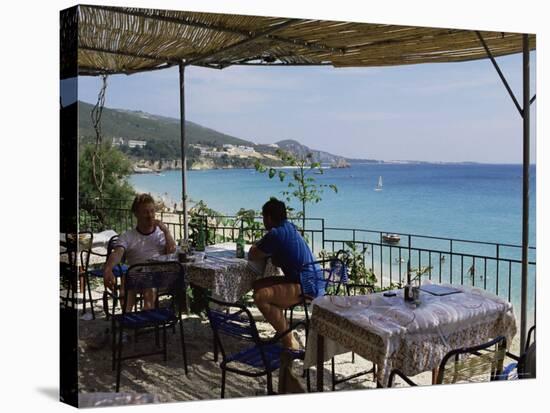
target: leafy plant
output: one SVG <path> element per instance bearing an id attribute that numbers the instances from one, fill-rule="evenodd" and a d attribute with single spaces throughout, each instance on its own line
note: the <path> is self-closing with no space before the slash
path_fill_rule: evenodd
<path id="1" fill-rule="evenodd" d="M 301 209 L 297 214 L 302 219 L 302 230 L 305 230 L 306 212 L 306 205 L 310 203 L 317 203 L 321 201 L 324 188 L 329 188 L 336 193 L 338 192 L 336 185 L 330 184 L 318 184 L 312 175 L 321 175 L 324 173 L 319 162 L 314 162 L 310 153 L 304 156 L 297 156 L 278 149 L 275 154 L 282 160 L 285 165 L 297 168 L 291 172 L 287 172 L 282 170 L 264 166 L 258 160 L 255 165 L 257 172 L 266 173 L 270 180 L 276 177 L 283 183 L 289 176 L 287 183 L 287 189 L 281 193 L 289 203 L 294 199 L 300 203 Z"/>
<path id="2" fill-rule="evenodd" d="M 372 268 L 368 268 L 365 263 L 365 257 L 368 250 L 368 246 L 364 246 L 360 249 L 354 242 L 346 242 L 345 244 L 346 248 L 336 252 L 329 252 L 322 250 L 319 254 L 320 258 L 323 259 L 338 258 L 345 264 L 348 270 L 349 284 L 354 290 L 360 294 L 364 294 L 375 291 L 377 282 L 377 278 Z"/>
<path id="3" fill-rule="evenodd" d="M 411 274 L 411 283 L 412 285 L 415 281 L 419 284 L 421 284 L 422 276 L 426 275 L 425 274 L 430 272 L 433 268 L 433 266 L 428 266 L 424 267 L 414 268 L 410 270 Z"/>
<path id="4" fill-rule="evenodd" d="M 260 215 L 260 213 L 252 209 L 241 208 L 236 215 L 236 220 L 234 221 L 234 225 L 243 231 L 243 237 L 249 236 L 247 241 L 254 242 L 263 235 L 264 229 L 262 223 L 256 220 L 256 217 Z"/>
<path id="5" fill-rule="evenodd" d="M 216 227 L 218 227 L 220 223 L 220 213 L 208 207 L 206 203 L 202 200 L 199 200 L 193 207 L 189 209 L 189 226 L 190 232 L 189 237 L 193 244 L 196 245 L 201 227 L 204 232 L 205 230 L 206 243 L 210 245 L 214 244 L 219 241 L 217 237 Z"/>
<path id="6" fill-rule="evenodd" d="M 93 163 L 92 159 L 95 149 L 95 144 L 83 145 L 79 157 L 79 196 L 81 201 L 80 206 L 80 221 L 96 232 L 108 228 L 115 228 L 117 223 L 108 208 L 97 207 L 98 203 L 103 207 L 103 201 L 112 199 L 121 200 L 132 199 L 135 193 L 127 179 L 132 172 L 131 164 L 127 157 L 115 147 L 105 143 L 99 147 L 99 154 L 102 161 L 100 166 L 95 164 L 102 169 L 103 180 L 100 191 L 95 184 L 93 176 Z"/>

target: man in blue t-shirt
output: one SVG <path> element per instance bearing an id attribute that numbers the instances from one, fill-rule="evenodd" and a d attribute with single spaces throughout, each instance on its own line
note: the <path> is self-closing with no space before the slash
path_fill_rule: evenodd
<path id="1" fill-rule="evenodd" d="M 255 303 L 266 319 L 279 334 L 288 328 L 287 322 L 283 314 L 284 309 L 300 302 L 301 289 L 300 284 L 300 274 L 305 264 L 311 263 L 315 260 L 310 249 L 294 225 L 287 220 L 286 207 L 284 203 L 272 197 L 268 202 L 263 205 L 262 211 L 264 227 L 269 231 L 263 238 L 250 248 L 248 258 L 253 261 L 264 260 L 271 256 L 272 263 L 282 269 L 284 276 L 267 277 L 258 280 L 253 284 L 254 293 L 253 297 Z M 282 338 L 283 345 L 288 348 L 298 349 L 298 344 L 290 333 Z M 315 295 L 322 295 L 322 287 L 315 290 Z M 311 271 L 317 272 L 319 267 L 311 265 Z"/>

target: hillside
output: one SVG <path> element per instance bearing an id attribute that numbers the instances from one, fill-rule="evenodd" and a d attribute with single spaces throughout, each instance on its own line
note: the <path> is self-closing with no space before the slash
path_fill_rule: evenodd
<path id="1" fill-rule="evenodd" d="M 120 137 L 131 139 L 153 141 L 162 141 L 166 143 L 176 143 L 179 149 L 180 137 L 180 122 L 176 119 L 149 114 L 144 112 L 104 108 L 102 115 L 102 131 L 107 138 Z M 208 144 L 212 146 L 220 146 L 224 144 L 243 145 L 253 145 L 251 142 L 218 132 L 189 121 L 185 121 L 187 142 L 191 144 Z M 90 116 L 93 105 L 79 101 L 79 137 L 91 137 L 95 135 Z"/>
<path id="2" fill-rule="evenodd" d="M 165 169 L 176 169 L 181 167 L 176 160 L 180 159 L 180 123 L 178 119 L 149 114 L 145 112 L 106 108 L 102 112 L 101 124 L 104 141 L 114 143 L 112 139 L 124 141 L 117 146 L 134 161 L 136 171 L 145 171 Z M 188 168 L 193 169 L 232 168 L 252 168 L 257 160 L 268 166 L 282 166 L 281 161 L 274 155 L 278 147 L 296 155 L 313 154 L 313 159 L 321 163 L 342 166 L 347 166 L 345 158 L 325 152 L 309 148 L 294 140 L 283 140 L 273 144 L 258 144 L 216 131 L 193 122 L 185 121 L 188 161 Z M 79 136 L 82 143 L 93 143 L 95 135 L 91 119 L 92 104 L 79 101 Z M 128 140 L 146 141 L 146 145 L 142 147 L 129 147 Z"/>
<path id="3" fill-rule="evenodd" d="M 343 157 L 342 157 L 331 154 L 327 152 L 312 149 L 302 144 L 295 140 L 284 140 L 276 142 L 276 143 L 280 148 L 288 152 L 295 154 L 299 156 L 305 156 L 311 152 L 313 161 L 319 162 L 325 164 L 334 164 L 347 160 Z"/>

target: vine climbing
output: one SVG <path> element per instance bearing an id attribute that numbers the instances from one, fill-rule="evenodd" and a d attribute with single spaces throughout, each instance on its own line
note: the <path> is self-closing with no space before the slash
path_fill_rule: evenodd
<path id="1" fill-rule="evenodd" d="M 103 74 L 101 77 L 102 85 L 98 95 L 97 101 L 91 112 L 91 118 L 95 133 L 95 149 L 92 155 L 92 174 L 95 187 L 99 193 L 100 198 L 102 198 L 103 190 L 103 185 L 105 177 L 104 165 L 101 152 L 102 139 L 101 118 L 105 101 L 105 94 L 107 86 L 107 75 Z"/>

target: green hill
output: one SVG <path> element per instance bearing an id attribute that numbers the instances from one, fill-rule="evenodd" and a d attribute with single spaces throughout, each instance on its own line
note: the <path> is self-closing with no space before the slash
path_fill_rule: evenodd
<path id="1" fill-rule="evenodd" d="M 161 142 L 178 148 L 174 156 L 178 156 L 180 139 L 180 122 L 176 119 L 149 114 L 144 112 L 104 108 L 101 117 L 103 135 L 107 138 L 120 137 L 127 139 L 144 140 L 148 142 Z M 254 146 L 251 142 L 218 132 L 189 121 L 185 121 L 187 142 L 193 144 L 203 144 L 213 146 L 219 146 L 226 144 Z M 92 139 L 95 135 L 90 115 L 93 105 L 79 101 L 79 136 L 86 141 Z"/>
<path id="2" fill-rule="evenodd" d="M 180 123 L 177 119 L 136 111 L 109 108 L 105 107 L 102 112 L 101 125 L 104 142 L 113 142 L 113 138 L 122 138 L 125 142 L 119 146 L 120 150 L 132 159 L 135 165 L 139 164 L 149 168 L 158 169 L 160 160 L 173 161 L 181 157 L 180 138 Z M 187 148 L 188 167 L 200 169 L 219 168 L 252 168 L 257 159 L 268 166 L 281 166 L 281 161 L 275 154 L 277 146 L 267 144 L 258 144 L 213 130 L 190 121 L 185 121 L 187 145 L 194 145 Z M 277 141 L 278 147 L 297 155 L 312 153 L 314 159 L 323 163 L 335 163 L 345 159 L 339 156 L 309 148 L 294 140 Z M 92 124 L 91 115 L 93 105 L 79 100 L 78 104 L 79 116 L 79 136 L 82 144 L 95 142 L 95 131 Z M 128 140 L 146 141 L 146 145 L 141 148 L 128 146 Z M 224 148 L 223 145 L 231 145 L 248 147 L 241 150 Z M 172 168 L 177 166 L 167 166 L 164 162 L 165 167 Z M 150 165 L 156 161 L 157 165 Z"/>

